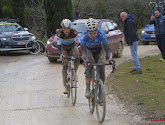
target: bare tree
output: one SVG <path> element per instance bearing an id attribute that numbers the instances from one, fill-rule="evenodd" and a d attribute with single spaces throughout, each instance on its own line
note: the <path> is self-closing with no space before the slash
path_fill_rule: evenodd
<path id="1" fill-rule="evenodd" d="M 46 16 L 44 6 L 44 0 L 24 0 L 25 8 L 25 22 L 28 27 L 33 29 L 37 29 L 44 30 L 46 25 Z"/>

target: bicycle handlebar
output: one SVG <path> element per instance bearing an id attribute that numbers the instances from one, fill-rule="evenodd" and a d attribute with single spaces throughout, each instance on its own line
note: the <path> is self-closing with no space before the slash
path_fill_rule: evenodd
<path id="1" fill-rule="evenodd" d="M 66 57 L 62 56 L 62 66 L 63 64 L 63 59 L 73 60 L 77 59 L 81 59 L 83 57 L 78 56 L 80 57 L 69 56 L 71 57 Z"/>
<path id="2" fill-rule="evenodd" d="M 115 64 L 114 66 L 115 62 L 116 61 L 112 60 L 113 62 L 113 64 L 112 63 L 107 63 L 109 64 L 105 63 L 92 63 L 88 65 L 89 67 L 89 65 L 94 66 L 98 66 L 109 65 L 113 65 L 112 66 L 112 70 L 111 73 L 114 73 L 116 69 L 116 65 Z"/>
<path id="3" fill-rule="evenodd" d="M 78 56 L 80 57 L 69 56 L 71 57 L 66 57 L 62 56 L 62 58 L 70 60 L 81 59 L 82 57 Z"/>

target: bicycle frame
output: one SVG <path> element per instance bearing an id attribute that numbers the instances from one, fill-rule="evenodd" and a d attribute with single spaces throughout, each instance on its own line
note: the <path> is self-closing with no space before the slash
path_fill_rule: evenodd
<path id="1" fill-rule="evenodd" d="M 70 95 L 70 93 L 71 91 L 72 103 L 74 106 L 76 102 L 77 90 L 77 85 L 76 81 L 77 83 L 76 77 L 76 73 L 75 69 L 74 64 L 75 59 L 80 58 L 82 57 L 75 57 L 71 56 L 73 57 L 63 57 L 62 60 L 62 64 L 63 62 L 63 58 L 66 59 L 70 60 L 68 62 L 67 77 L 67 85 L 66 83 L 68 92 L 67 96 L 69 99 Z"/>
<path id="2" fill-rule="evenodd" d="M 92 82 L 93 85 L 92 85 L 95 90 L 95 94 L 97 95 L 97 89 L 98 83 L 100 79 L 99 67 L 97 66 L 93 66 L 92 71 L 92 79 L 93 77 Z"/>
<path id="3" fill-rule="evenodd" d="M 103 82 L 100 77 L 100 73 L 99 70 L 100 66 L 107 65 L 112 65 L 112 72 L 111 72 L 112 74 L 115 70 L 115 65 L 109 64 L 90 64 L 92 67 L 92 89 L 90 91 L 90 98 L 88 99 L 89 103 L 89 105 L 90 113 L 93 114 L 95 107 L 96 104 L 96 112 L 99 123 L 103 123 L 105 118 L 106 107 L 106 103 L 105 90 Z M 116 62 L 114 61 L 113 61 L 114 63 Z M 101 116 L 100 114 L 101 112 Z"/>

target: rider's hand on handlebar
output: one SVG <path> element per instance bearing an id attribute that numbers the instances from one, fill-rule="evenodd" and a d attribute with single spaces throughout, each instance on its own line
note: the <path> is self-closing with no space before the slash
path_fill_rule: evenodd
<path id="1" fill-rule="evenodd" d="M 90 61 L 86 59 L 84 62 L 84 67 L 86 67 L 90 65 Z"/>
<path id="2" fill-rule="evenodd" d="M 116 64 L 116 62 L 114 61 L 115 60 L 109 59 L 109 64 L 112 64 L 110 65 L 115 66 Z"/>
<path id="3" fill-rule="evenodd" d="M 62 61 L 62 58 L 65 57 L 62 53 L 60 56 L 60 61 Z"/>

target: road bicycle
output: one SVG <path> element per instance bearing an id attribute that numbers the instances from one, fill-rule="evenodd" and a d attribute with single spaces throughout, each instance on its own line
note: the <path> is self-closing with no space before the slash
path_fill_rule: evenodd
<path id="1" fill-rule="evenodd" d="M 46 51 L 44 43 L 45 43 L 45 39 L 47 42 L 48 39 L 46 35 L 45 31 L 39 30 L 36 31 L 41 35 L 37 36 L 36 41 L 37 39 L 37 41 L 40 45 L 40 53 L 45 53 Z"/>
<path id="2" fill-rule="evenodd" d="M 74 61 L 77 59 L 81 59 L 81 57 L 76 57 L 70 56 L 72 57 L 63 57 L 63 59 L 69 59 L 67 60 L 69 60 L 68 64 L 67 75 L 67 80 L 66 85 L 68 93 L 67 94 L 68 99 L 70 97 L 70 93 L 71 95 L 72 105 L 75 105 L 76 102 L 77 92 L 76 74 L 74 65 Z M 62 59 L 62 64 L 63 62 L 63 61 Z"/>
<path id="3" fill-rule="evenodd" d="M 99 123 L 103 123 L 105 118 L 106 106 L 106 101 L 105 90 L 103 81 L 100 79 L 99 66 L 108 65 L 112 65 L 112 70 L 111 74 L 112 72 L 113 74 L 116 69 L 114 64 L 113 66 L 114 63 L 115 65 L 115 61 L 113 60 L 112 59 L 113 63 L 113 64 L 112 63 L 106 64 L 90 64 L 91 67 L 92 65 L 92 82 L 91 80 L 92 84 L 90 86 L 90 98 L 88 99 L 90 112 L 92 115 L 93 113 L 96 105 L 96 110 L 97 118 L 99 122 Z"/>
<path id="4" fill-rule="evenodd" d="M 44 43 L 42 42 L 45 37 L 45 40 L 49 40 L 48 39 L 46 36 L 45 31 L 39 30 L 36 31 L 40 34 L 36 39 L 37 40 L 32 40 L 27 42 L 26 44 L 26 48 L 29 53 L 32 54 L 45 53 L 46 51 Z"/>
<path id="5" fill-rule="evenodd" d="M 32 41 L 28 41 L 26 44 L 26 47 L 27 51 L 31 54 L 38 54 L 40 51 L 40 44 L 36 41 L 34 40 L 30 40 Z"/>
<path id="6" fill-rule="evenodd" d="M 41 41 L 46 40 L 47 42 L 48 39 L 46 35 L 45 31 L 41 30 L 37 30 L 37 31 L 39 34 L 40 35 L 36 38 Z"/>

